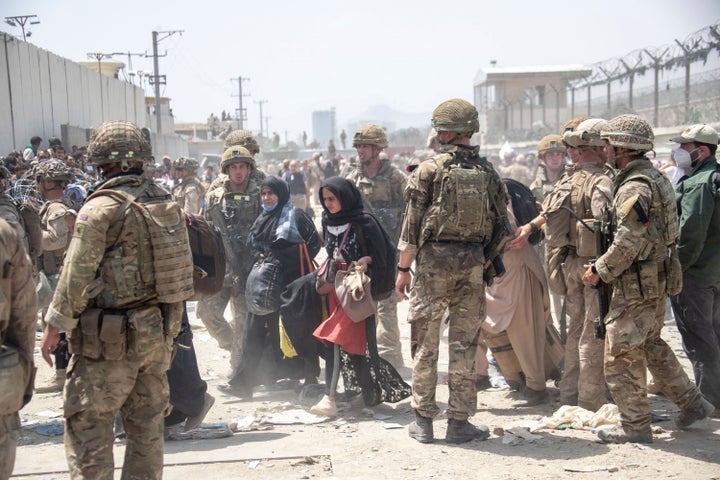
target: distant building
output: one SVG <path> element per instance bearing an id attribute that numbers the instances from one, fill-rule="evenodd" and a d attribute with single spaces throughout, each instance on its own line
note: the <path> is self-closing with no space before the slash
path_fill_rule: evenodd
<path id="1" fill-rule="evenodd" d="M 330 110 L 316 111 L 312 112 L 312 137 L 308 139 L 308 144 L 314 140 L 318 142 L 321 148 L 326 148 L 330 140 L 337 142 L 336 112 L 334 106 Z"/>
<path id="2" fill-rule="evenodd" d="M 488 143 L 496 143 L 500 136 L 513 137 L 518 140 L 531 136 L 534 129 L 538 134 L 548 131 L 557 132 L 562 124 L 571 117 L 571 103 L 567 93 L 571 81 L 587 77 L 592 73 L 592 68 L 576 65 L 500 68 L 495 67 L 480 69 L 474 81 L 474 102 L 480 114 L 480 130 Z"/>

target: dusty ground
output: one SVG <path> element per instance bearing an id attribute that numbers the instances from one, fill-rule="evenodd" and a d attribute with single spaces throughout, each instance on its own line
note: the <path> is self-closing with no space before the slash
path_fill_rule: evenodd
<path id="1" fill-rule="evenodd" d="M 689 431 L 677 431 L 672 421 L 654 423 L 655 441 L 651 446 L 598 444 L 592 432 L 584 430 L 540 430 L 538 439 L 505 444 L 499 430 L 531 425 L 543 416 L 550 416 L 558 407 L 557 390 L 548 382 L 553 401 L 540 407 L 521 409 L 510 407 L 515 395 L 506 390 L 495 389 L 478 393 L 478 412 L 471 421 L 487 424 L 494 433 L 488 441 L 475 441 L 457 446 L 444 443 L 445 418 L 441 416 L 434 423 L 436 440 L 434 444 L 422 445 L 408 437 L 406 428 L 413 418 L 409 399 L 394 405 L 382 405 L 372 409 L 348 408 L 336 419 L 316 424 L 264 425 L 264 429 L 237 433 L 227 438 L 166 442 L 164 479 L 200 479 L 206 480 L 235 478 L 264 479 L 340 478 L 345 479 L 418 479 L 473 478 L 506 479 L 524 478 L 585 479 L 685 478 L 700 479 L 720 479 L 720 419 L 705 420 Z M 40 435 L 38 431 L 58 430 L 60 418 L 54 420 L 47 416 L 61 413 L 61 394 L 37 395 L 21 413 L 24 425 L 14 477 L 33 479 L 68 479 L 61 436 Z M 228 355 L 210 338 L 201 324 L 191 315 L 201 372 L 217 400 L 205 422 L 231 422 L 253 416 L 260 418 L 263 412 L 283 410 L 298 402 L 294 391 L 260 392 L 249 402 L 242 402 L 217 391 L 228 365 Z M 662 397 L 650 396 L 656 414 L 675 416 L 678 409 Z M 689 365 L 680 348 L 679 336 L 673 324 L 665 328 L 665 337 L 676 350 L 689 373 Z M 40 367 L 38 383 L 42 383 L 52 372 L 44 363 Z M 439 385 L 438 400 L 447 401 L 447 385 Z M 402 321 L 403 345 L 408 345 L 409 327 Z M 123 443 L 116 443 L 116 464 L 122 461 Z M 441 378 L 447 371 L 446 348 L 441 359 Z M 400 304 L 401 318 L 405 318 L 406 305 Z M 405 368 L 402 372 L 408 380 L 411 372 Z M 410 364 L 406 349 L 406 364 Z"/>

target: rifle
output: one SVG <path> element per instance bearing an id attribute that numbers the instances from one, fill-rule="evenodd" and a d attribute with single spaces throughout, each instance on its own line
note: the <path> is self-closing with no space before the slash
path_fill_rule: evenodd
<path id="1" fill-rule="evenodd" d="M 598 290 L 599 317 L 594 320 L 594 329 L 595 337 L 599 339 L 605 339 L 606 329 L 604 321 L 609 311 L 610 302 L 612 294 L 612 287 L 600 279 L 597 285 L 591 287 Z M 594 229 L 598 257 L 606 252 L 612 242 L 612 237 L 610 231 L 609 222 L 605 221 L 595 221 L 593 225 Z M 609 214 L 609 210 L 605 212 L 604 217 Z"/>

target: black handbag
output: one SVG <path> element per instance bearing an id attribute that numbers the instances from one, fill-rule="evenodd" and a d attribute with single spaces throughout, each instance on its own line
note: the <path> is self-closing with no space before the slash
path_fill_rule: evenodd
<path id="1" fill-rule="evenodd" d="M 246 282 L 245 294 L 248 310 L 255 315 L 266 315 L 279 310 L 280 306 L 280 298 L 283 288 L 281 284 L 281 266 L 272 256 L 255 262 L 252 267 Z"/>

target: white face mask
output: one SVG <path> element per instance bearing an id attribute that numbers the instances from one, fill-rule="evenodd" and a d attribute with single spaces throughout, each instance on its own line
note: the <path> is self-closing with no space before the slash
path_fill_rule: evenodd
<path id="1" fill-rule="evenodd" d="M 680 146 L 671 149 L 671 154 L 676 163 L 679 168 L 688 168 L 692 167 L 693 161 L 690 154 L 697 150 L 697 149 L 688 152 Z"/>

